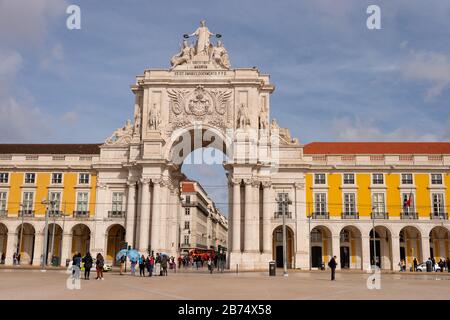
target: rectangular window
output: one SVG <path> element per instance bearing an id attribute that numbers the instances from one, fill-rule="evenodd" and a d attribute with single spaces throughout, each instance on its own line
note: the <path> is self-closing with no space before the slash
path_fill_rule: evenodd
<path id="1" fill-rule="evenodd" d="M 124 211 L 123 208 L 124 193 L 120 192 L 113 192 L 112 197 L 112 212 L 120 212 Z"/>
<path id="2" fill-rule="evenodd" d="M 374 193 L 372 196 L 372 209 L 374 214 L 384 214 L 385 212 L 385 197 L 384 193 Z"/>
<path id="3" fill-rule="evenodd" d="M 355 184 L 355 178 L 353 173 L 345 173 L 343 176 L 343 183 L 346 184 Z"/>
<path id="4" fill-rule="evenodd" d="M 356 213 L 355 202 L 355 194 L 353 193 L 344 193 L 344 214 L 347 215 L 353 215 Z"/>
<path id="5" fill-rule="evenodd" d="M 189 235 L 184 235 L 184 243 L 185 245 L 189 245 Z"/>
<path id="6" fill-rule="evenodd" d="M 431 184 L 438 185 L 442 185 L 442 174 L 431 174 Z"/>
<path id="7" fill-rule="evenodd" d="M 409 173 L 407 174 L 401 174 L 401 183 L 404 184 L 413 184 L 413 175 Z"/>
<path id="8" fill-rule="evenodd" d="M 278 193 L 277 195 L 278 209 L 277 214 L 281 216 L 283 213 L 287 215 L 288 215 L 289 210 L 288 197 L 288 193 Z"/>
<path id="9" fill-rule="evenodd" d="M 7 198 L 7 192 L 0 192 L 0 213 L 5 212 L 6 212 Z"/>
<path id="10" fill-rule="evenodd" d="M 23 194 L 23 198 L 22 205 L 23 205 L 22 209 L 24 213 L 31 213 L 33 210 L 33 204 L 34 196 L 34 192 L 24 192 Z"/>
<path id="11" fill-rule="evenodd" d="M 51 182 L 53 184 L 61 184 L 62 182 L 62 173 L 52 173 L 52 177 Z"/>
<path id="12" fill-rule="evenodd" d="M 402 193 L 402 197 L 403 213 L 406 215 L 412 215 L 415 211 L 414 194 L 412 193 Z"/>
<path id="13" fill-rule="evenodd" d="M 384 184 L 384 178 L 382 173 L 376 173 L 372 175 L 372 183 L 375 184 Z"/>
<path id="14" fill-rule="evenodd" d="M 88 192 L 78 192 L 77 195 L 77 202 L 76 211 L 81 212 L 87 212 L 88 210 Z"/>
<path id="15" fill-rule="evenodd" d="M 186 203 L 189 204 L 190 202 L 190 197 L 188 194 L 186 197 Z"/>
<path id="16" fill-rule="evenodd" d="M 9 179 L 9 173 L 0 173 L 0 183 L 8 183 Z"/>
<path id="17" fill-rule="evenodd" d="M 30 184 L 34 184 L 35 182 L 35 173 L 25 173 L 25 183 Z"/>
<path id="18" fill-rule="evenodd" d="M 318 215 L 325 215 L 326 213 L 326 193 L 316 193 L 315 196 L 314 200 L 315 202 L 315 214 Z"/>
<path id="19" fill-rule="evenodd" d="M 190 215 L 190 208 L 185 208 L 185 215 Z"/>
<path id="20" fill-rule="evenodd" d="M 190 222 L 189 221 L 185 221 L 184 225 L 184 229 L 189 230 L 190 228 Z"/>
<path id="21" fill-rule="evenodd" d="M 314 184 L 325 184 L 326 182 L 326 178 L 324 173 L 318 173 L 314 175 Z"/>
<path id="22" fill-rule="evenodd" d="M 49 210 L 55 212 L 59 212 L 61 207 L 61 192 L 50 192 L 49 197 L 50 201 L 54 201 L 53 207 L 52 205 L 51 207 L 50 205 Z"/>
<path id="23" fill-rule="evenodd" d="M 79 176 L 79 184 L 89 184 L 89 174 L 87 173 L 80 173 Z"/>
<path id="24" fill-rule="evenodd" d="M 433 216 L 439 217 L 444 215 L 444 197 L 443 193 L 434 193 L 432 194 L 433 210 Z"/>

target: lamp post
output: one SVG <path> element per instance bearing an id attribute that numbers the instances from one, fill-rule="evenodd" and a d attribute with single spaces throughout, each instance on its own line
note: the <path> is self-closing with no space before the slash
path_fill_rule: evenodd
<path id="1" fill-rule="evenodd" d="M 373 253 L 374 251 L 373 259 L 375 267 L 376 270 L 376 242 L 375 238 L 376 234 L 375 227 L 375 215 L 372 207 L 372 217 L 373 227 L 372 231 L 373 241 Z"/>
<path id="2" fill-rule="evenodd" d="M 48 225 L 49 209 L 49 205 L 53 208 L 54 202 L 56 201 L 43 199 L 41 203 L 48 206 L 46 207 L 45 220 L 44 237 L 44 241 L 43 250 L 41 264 L 41 271 L 46 271 L 45 269 L 47 260 L 46 256 L 47 252 L 48 232 Z"/>
<path id="3" fill-rule="evenodd" d="M 312 219 L 311 213 L 309 213 L 308 218 L 309 233 L 308 233 L 309 251 L 309 269 L 311 272 L 312 267 L 312 263 L 311 246 L 311 217 Z"/>
<path id="4" fill-rule="evenodd" d="M 286 194 L 283 190 L 283 193 L 279 195 L 276 201 L 281 204 L 282 214 L 282 219 L 283 227 L 282 225 L 283 239 L 283 276 L 287 277 L 288 276 L 287 265 L 287 247 L 286 226 L 286 222 L 285 218 L 287 213 L 287 205 L 292 204 L 292 202 L 288 197 L 287 192 Z"/>

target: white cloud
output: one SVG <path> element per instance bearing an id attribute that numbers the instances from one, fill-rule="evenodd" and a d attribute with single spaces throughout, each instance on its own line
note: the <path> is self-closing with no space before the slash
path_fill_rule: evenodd
<path id="1" fill-rule="evenodd" d="M 448 55 L 434 52 L 412 52 L 402 67 L 402 72 L 404 77 L 409 80 L 415 80 L 427 82 L 429 85 L 425 95 L 426 100 L 432 99 L 438 96 L 450 86 L 450 61 Z"/>

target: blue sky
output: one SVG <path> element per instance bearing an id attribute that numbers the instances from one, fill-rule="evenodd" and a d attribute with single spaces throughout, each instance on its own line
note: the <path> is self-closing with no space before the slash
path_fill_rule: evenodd
<path id="1" fill-rule="evenodd" d="M 271 98 L 271 115 L 303 143 L 314 141 L 449 141 L 450 135 L 450 2 L 445 0 L 347 1 L 322 0 L 308 1 L 241 1 L 118 1 L 0 0 L 0 143 L 69 143 L 102 142 L 127 119 L 132 117 L 133 99 L 129 86 L 145 68 L 169 67 L 169 59 L 178 50 L 182 34 L 194 31 L 200 19 L 206 19 L 209 29 L 222 35 L 233 67 L 257 67 L 264 73 L 270 74 L 276 89 Z M 202 182 L 218 203 L 226 202 L 225 175 L 221 167 L 185 166 L 185 172 Z M 81 6 L 81 30 L 67 30 L 65 10 L 70 3 Z M 381 30 L 366 29 L 367 7 L 370 3 L 381 6 Z M 207 188 L 220 184 L 224 187 Z"/>

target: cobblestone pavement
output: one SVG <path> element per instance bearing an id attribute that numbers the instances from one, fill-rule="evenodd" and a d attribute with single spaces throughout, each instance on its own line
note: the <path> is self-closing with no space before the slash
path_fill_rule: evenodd
<path id="1" fill-rule="evenodd" d="M 261 272 L 210 274 L 205 269 L 196 271 L 169 272 L 168 277 L 144 277 L 125 275 L 120 275 L 116 272 L 104 273 L 105 281 L 95 280 L 95 269 L 91 274 L 91 280 L 81 280 L 81 289 L 68 290 L 65 283 L 69 275 L 64 270 L 51 270 L 44 272 L 37 270 L 22 270 L 0 269 L 0 299 L 159 299 L 254 299 L 258 300 L 289 299 L 340 299 L 344 300 L 363 299 L 450 299 L 450 273 L 416 274 L 381 274 L 381 289 L 368 290 L 366 282 L 369 274 L 350 272 L 338 272 L 335 281 L 330 281 L 330 272 L 291 272 L 288 277 L 283 277 L 278 269 L 277 276 L 271 277 Z"/>

